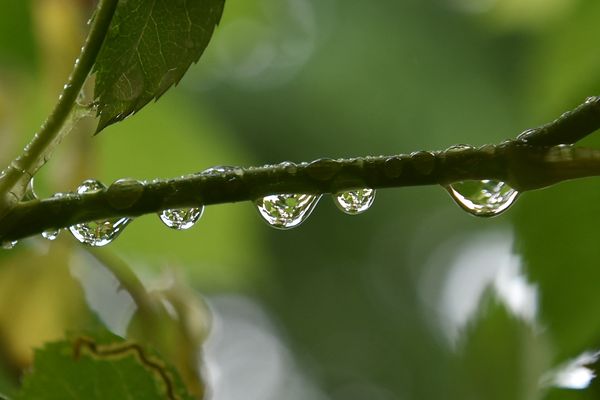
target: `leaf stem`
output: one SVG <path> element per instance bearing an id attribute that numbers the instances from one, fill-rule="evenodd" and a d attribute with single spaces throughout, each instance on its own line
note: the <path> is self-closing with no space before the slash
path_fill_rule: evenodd
<path id="1" fill-rule="evenodd" d="M 93 67 L 94 63 L 104 41 L 117 5 L 118 0 L 101 0 L 99 4 L 87 38 L 79 57 L 76 61 L 74 68 L 54 108 L 38 132 L 26 146 L 21 154 L 7 166 L 0 177 L 0 194 L 4 194 L 0 200 L 0 215 L 4 214 L 17 202 L 21 200 L 25 188 L 30 179 L 48 160 L 54 148 L 70 129 L 64 129 L 69 120 L 78 118 L 81 110 L 74 108 L 78 96 Z"/>

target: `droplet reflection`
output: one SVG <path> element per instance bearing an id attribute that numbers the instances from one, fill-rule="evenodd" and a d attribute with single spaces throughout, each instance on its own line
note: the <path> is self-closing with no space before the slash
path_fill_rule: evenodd
<path id="1" fill-rule="evenodd" d="M 73 236 L 82 243 L 94 247 L 102 247 L 112 242 L 124 229 L 131 221 L 130 218 L 124 217 L 122 218 L 114 218 L 89 222 L 73 225 L 69 229 Z M 77 188 L 77 194 L 86 194 L 95 193 L 105 189 L 105 185 L 96 180 L 86 180 Z"/>
<path id="2" fill-rule="evenodd" d="M 257 207 L 260 214 L 267 223 L 271 226 L 278 229 L 289 229 L 298 226 L 308 218 L 321 197 L 321 195 L 298 194 L 280 194 L 276 195 L 269 195 L 255 201 Z"/>
<path id="3" fill-rule="evenodd" d="M 465 210 L 473 215 L 483 217 L 490 217 L 498 215 L 508 209 L 514 202 L 519 194 L 517 191 L 504 182 L 495 180 L 470 181 L 472 180 L 450 184 L 447 188 L 448 191 L 457 204 Z"/>
<path id="4" fill-rule="evenodd" d="M 374 201 L 376 191 L 373 189 L 365 188 L 356 190 L 343 192 L 339 193 L 334 196 L 334 201 L 340 210 L 347 214 L 354 215 L 362 213 L 366 211 L 370 208 Z"/>

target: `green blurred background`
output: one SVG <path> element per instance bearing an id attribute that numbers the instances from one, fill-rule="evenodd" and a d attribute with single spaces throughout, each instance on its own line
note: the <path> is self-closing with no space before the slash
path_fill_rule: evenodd
<path id="1" fill-rule="evenodd" d="M 467 216 L 439 187 L 380 190 L 371 211 L 355 218 L 341 214 L 326 195 L 309 220 L 297 229 L 283 232 L 268 228 L 250 203 L 208 207 L 198 225 L 186 232 L 167 230 L 154 215 L 138 219 L 106 251 L 125 259 L 151 290 L 160 290 L 180 279 L 204 297 L 212 314 L 212 333 L 204 349 L 204 370 L 215 400 L 584 399 L 599 398 L 600 388 L 591 377 L 600 343 L 600 248 L 599 244 L 600 188 L 596 179 L 586 179 L 523 195 L 510 212 L 488 221 Z M 549 120 L 600 91 L 600 55 L 595 46 L 600 33 L 600 2 L 593 0 L 381 0 L 374 2 L 350 0 L 227 0 L 223 20 L 199 65 L 194 65 L 179 86 L 134 116 L 92 138 L 92 121 L 83 122 L 66 140 L 39 177 L 36 188 L 40 196 L 74 189 L 81 180 L 93 177 L 108 183 L 123 177 L 147 179 L 192 173 L 214 165 L 244 165 L 442 149 L 456 143 L 482 144 L 501 141 Z M 100 320 L 116 333 L 123 333 L 134 307 L 115 281 L 78 248 L 65 232 L 55 244 L 29 238 L 12 251 L 0 253 L 0 354 L 8 376 L 31 363 L 31 348 Z M 81 45 L 93 2 L 78 0 L 5 0 L 0 15 L 0 158 L 4 165 L 35 131 L 54 102 Z M 600 144 L 593 136 L 585 144 Z"/>

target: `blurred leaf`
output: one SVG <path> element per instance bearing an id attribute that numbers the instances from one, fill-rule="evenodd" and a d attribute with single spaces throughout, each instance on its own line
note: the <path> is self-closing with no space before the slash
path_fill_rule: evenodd
<path id="1" fill-rule="evenodd" d="M 30 10 L 31 5 L 31 1 L 5 1 L 2 5 L 2 12 L 0 12 L 0 65 L 13 64 L 18 63 L 19 66 L 30 68 L 34 65 L 35 51 L 35 47 Z"/>
<path id="2" fill-rule="evenodd" d="M 532 400 L 541 397 L 538 382 L 545 366 L 545 346 L 530 325 L 514 316 L 502 303 L 495 299 L 492 290 L 487 290 L 477 315 L 469 324 L 463 337 L 458 358 L 460 367 L 456 370 L 460 375 L 460 387 L 462 392 L 457 398 L 464 399 Z"/>
<path id="3" fill-rule="evenodd" d="M 597 95 L 600 90 L 600 52 L 595 50 L 592 38 L 600 36 L 600 2 L 594 1 L 581 1 L 576 3 L 571 12 L 561 22 L 551 26 L 545 34 L 539 37 L 537 47 L 532 50 L 528 78 L 531 104 L 540 118 L 547 118 L 550 114 L 564 111 L 570 107 L 581 102 L 587 96 Z"/>
<path id="4" fill-rule="evenodd" d="M 182 0 L 154 0 L 150 2 L 142 0 L 120 1 L 108 34 L 95 65 L 96 76 L 95 91 L 100 119 L 97 131 L 101 131 L 106 126 L 118 121 L 139 110 L 150 101 L 159 97 L 181 79 L 191 64 L 197 61 L 208 44 L 216 25 L 220 20 L 225 0 L 190 1 Z"/>
<path id="5" fill-rule="evenodd" d="M 134 343 L 125 341 L 113 336 L 110 341 L 97 342 L 88 338 L 79 338 L 72 341 L 64 341 L 47 344 L 40 350 L 36 351 L 34 368 L 26 377 L 21 392 L 14 398 L 24 400 L 29 399 L 42 400 L 74 398 L 94 400 L 117 399 L 191 399 L 183 387 L 174 369 L 168 367 L 154 355 L 148 354 L 147 350 Z"/>
<path id="6" fill-rule="evenodd" d="M 597 261 L 600 257 L 600 248 L 598 244 L 598 227 L 600 211 L 600 191 L 592 178 L 563 184 L 538 192 L 531 192 L 523 196 L 515 210 L 515 221 L 517 229 L 517 247 L 523 256 L 523 261 L 530 279 L 538 285 L 540 290 L 540 306 L 541 318 L 554 347 L 555 364 L 573 357 L 585 351 L 600 348 L 600 318 L 597 311 L 600 304 L 600 292 L 597 285 L 600 280 L 600 272 Z"/>
<path id="7" fill-rule="evenodd" d="M 0 260 L 0 346 L 4 361 L 10 364 L 11 368 L 20 369 L 26 368 L 32 363 L 32 348 L 41 346 L 44 342 L 64 338 L 64 331 L 86 329 L 95 325 L 97 321 L 87 308 L 80 285 L 71 276 L 69 266 L 70 252 L 61 240 L 51 245 L 34 239 L 20 244 L 8 256 Z"/>

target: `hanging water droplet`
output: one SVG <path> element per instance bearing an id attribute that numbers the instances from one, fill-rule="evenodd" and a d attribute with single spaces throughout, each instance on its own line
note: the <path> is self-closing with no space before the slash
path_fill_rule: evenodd
<path id="1" fill-rule="evenodd" d="M 0 242 L 0 247 L 6 250 L 8 250 L 12 249 L 16 246 L 17 242 L 18 241 L 5 241 L 1 243 Z"/>
<path id="2" fill-rule="evenodd" d="M 484 180 L 478 181 L 470 180 L 461 182 L 453 183 L 446 188 L 456 203 L 468 212 L 476 216 L 489 217 L 497 215 L 508 209 L 514 202 L 520 193 L 504 182 L 495 180 Z"/>
<path id="3" fill-rule="evenodd" d="M 204 210 L 204 206 L 197 208 L 171 209 L 163 210 L 159 215 L 160 219 L 167 227 L 178 230 L 185 230 L 190 228 L 199 220 L 202 215 Z"/>
<path id="4" fill-rule="evenodd" d="M 42 232 L 42 237 L 48 240 L 52 241 L 56 240 L 59 235 L 60 231 L 59 229 L 49 229 Z"/>
<path id="5" fill-rule="evenodd" d="M 362 213 L 366 211 L 370 208 L 374 201 L 376 191 L 373 189 L 365 188 L 356 190 L 337 193 L 334 197 L 334 201 L 340 210 L 347 214 L 354 215 Z"/>
<path id="6" fill-rule="evenodd" d="M 104 246 L 112 242 L 124 229 L 132 220 L 126 217 L 121 218 L 114 218 L 89 222 L 74 225 L 68 228 L 73 236 L 82 243 L 94 247 L 99 247 Z M 101 182 L 94 180 L 85 180 L 77 189 L 77 194 L 87 194 L 99 192 L 107 188 Z"/>
<path id="7" fill-rule="evenodd" d="M 308 218 L 321 197 L 321 195 L 298 194 L 280 194 L 276 195 L 269 195 L 255 201 L 257 207 L 259 212 L 266 222 L 271 226 L 278 229 L 289 229 L 299 225 Z"/>

